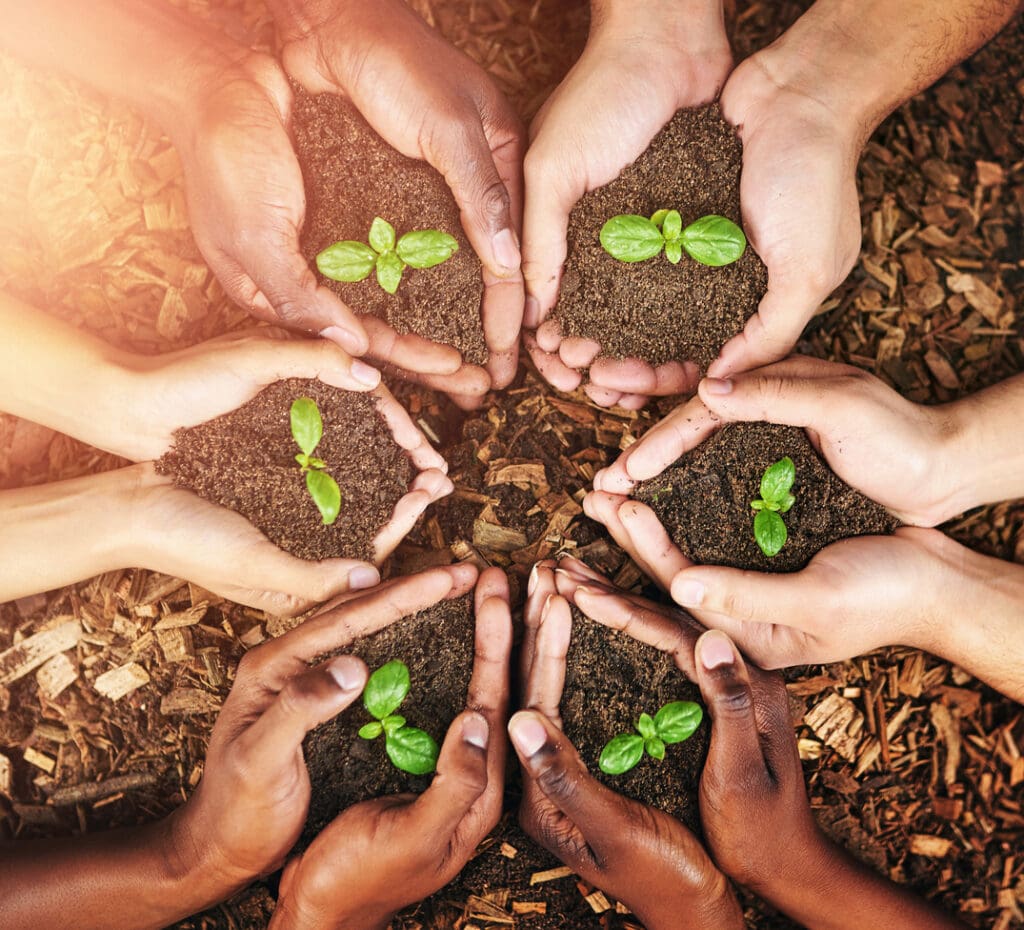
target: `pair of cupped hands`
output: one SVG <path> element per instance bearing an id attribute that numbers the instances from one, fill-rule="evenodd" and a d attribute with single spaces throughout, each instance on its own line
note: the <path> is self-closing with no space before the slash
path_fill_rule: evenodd
<path id="1" fill-rule="evenodd" d="M 728 878 L 771 896 L 779 876 L 806 876 L 836 854 L 816 828 L 807 801 L 784 687 L 778 677 L 747 666 L 725 633 L 703 631 L 684 614 L 620 591 L 577 560 L 539 563 L 531 574 L 522 646 L 520 710 L 509 719 L 512 630 L 507 577 L 499 570 L 456 565 L 390 581 L 368 592 L 345 594 L 294 630 L 247 653 L 213 732 L 202 780 L 193 796 L 168 821 L 167 855 L 217 878 L 226 891 L 285 865 L 273 927 L 385 928 L 396 911 L 434 893 L 455 877 L 501 817 L 507 748 L 506 727 L 521 764 L 524 783 L 520 820 L 528 835 L 589 881 L 628 906 L 652 930 L 693 926 L 726 930 L 745 926 Z M 451 722 L 432 783 L 423 794 L 385 797 L 354 805 L 327 826 L 302 854 L 287 859 L 307 816 L 311 788 L 301 749 L 305 734 L 358 699 L 368 671 L 360 659 L 345 655 L 317 663 L 318 658 L 442 600 L 466 595 L 475 588 L 475 657 L 465 712 Z M 593 778 L 561 731 L 559 714 L 572 621 L 570 604 L 594 619 L 671 654 L 681 672 L 699 685 L 712 720 L 711 748 L 699 789 L 706 848 L 673 817 L 622 796 Z"/>
<path id="2" fill-rule="evenodd" d="M 721 376 L 785 356 L 819 303 L 847 274 L 859 250 L 860 226 L 854 171 L 864 127 L 845 124 L 804 89 L 773 80 L 767 49 L 734 69 L 721 11 L 696 14 L 686 8 L 629 9 L 623 4 L 595 5 L 589 38 L 582 56 L 536 116 L 528 137 L 511 105 L 487 74 L 398 0 L 373 3 L 321 3 L 322 16 L 277 15 L 281 62 L 247 51 L 202 89 L 198 118 L 171 131 L 183 159 L 192 224 L 197 244 L 232 298 L 259 317 L 335 340 L 347 352 L 395 368 L 407 378 L 450 393 L 461 406 L 474 406 L 490 388 L 504 388 L 515 375 L 521 334 L 541 374 L 558 390 L 576 389 L 589 365 L 587 392 L 596 403 L 640 407 L 651 396 L 693 392 L 698 370 L 683 359 L 655 368 L 637 359 L 598 358 L 601 346 L 590 340 L 563 337 L 550 313 L 557 299 L 570 210 L 584 193 L 608 183 L 640 155 L 677 110 L 721 98 L 722 109 L 744 139 L 742 195 L 745 231 L 769 270 L 769 290 L 745 331 L 726 344 L 710 373 Z M 305 212 L 302 175 L 288 133 L 293 97 L 286 75 L 310 92 L 346 96 L 387 142 L 408 157 L 425 160 L 442 173 L 460 209 L 463 228 L 483 266 L 482 323 L 491 358 L 486 368 L 464 365 L 457 351 L 414 335 L 397 333 L 376 317 L 359 315 L 318 282 L 298 248 Z"/>

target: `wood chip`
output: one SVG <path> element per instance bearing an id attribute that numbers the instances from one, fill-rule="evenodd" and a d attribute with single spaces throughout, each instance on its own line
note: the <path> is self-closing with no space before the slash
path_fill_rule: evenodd
<path id="1" fill-rule="evenodd" d="M 161 713 L 168 715 L 187 715 L 217 713 L 222 705 L 222 701 L 218 696 L 196 688 L 177 688 L 162 698 L 160 705 Z"/>
<path id="2" fill-rule="evenodd" d="M 562 866 L 539 872 L 533 873 L 530 878 L 530 885 L 534 885 L 567 877 L 573 874 L 572 869 L 566 866 Z"/>
<path id="3" fill-rule="evenodd" d="M 0 654 L 0 685 L 6 685 L 16 681 L 34 670 L 54 656 L 76 646 L 82 636 L 82 628 L 77 620 L 70 620 L 57 626 L 31 636 Z"/>
<path id="4" fill-rule="evenodd" d="M 41 693 L 52 701 L 77 679 L 77 670 L 66 654 L 61 653 L 46 661 L 36 672 L 36 680 Z"/>
<path id="5" fill-rule="evenodd" d="M 140 772 L 113 777 L 100 782 L 83 784 L 58 788 L 51 793 L 49 800 L 54 806 L 64 806 L 92 802 L 115 795 L 121 795 L 125 792 L 156 784 L 158 776 L 149 772 Z"/>
<path id="6" fill-rule="evenodd" d="M 953 842 L 947 838 L 924 834 L 913 834 L 910 838 L 908 848 L 910 853 L 933 858 L 941 858 L 949 854 L 953 846 Z"/>
<path id="7" fill-rule="evenodd" d="M 136 663 L 132 662 L 110 670 L 97 678 L 94 683 L 95 690 L 112 701 L 117 701 L 141 687 L 149 683 L 150 677 L 144 668 Z"/>
<path id="8" fill-rule="evenodd" d="M 512 845 L 506 842 L 502 842 L 500 846 L 500 853 L 504 858 L 513 859 L 518 855 L 518 849 Z"/>
<path id="9" fill-rule="evenodd" d="M 585 899 L 594 912 L 600 914 L 609 910 L 613 907 L 611 903 L 604 893 L 599 890 L 596 890 L 585 896 Z"/>
<path id="10" fill-rule="evenodd" d="M 863 727 L 864 717 L 852 702 L 833 692 L 828 695 L 805 715 L 804 721 L 824 743 L 848 761 L 854 761 L 860 740 L 853 734 Z"/>
<path id="11" fill-rule="evenodd" d="M 12 786 L 13 772 L 11 762 L 7 757 L 0 752 L 0 794 L 8 798 L 12 798 Z"/>
<path id="12" fill-rule="evenodd" d="M 52 775 L 56 768 L 56 759 L 50 756 L 40 752 L 30 746 L 24 752 L 23 757 L 26 762 L 42 770 L 48 775 Z"/>
<path id="13" fill-rule="evenodd" d="M 543 901 L 516 901 L 512 903 L 512 913 L 521 915 L 532 914 L 536 914 L 543 915 L 547 913 L 547 903 Z"/>

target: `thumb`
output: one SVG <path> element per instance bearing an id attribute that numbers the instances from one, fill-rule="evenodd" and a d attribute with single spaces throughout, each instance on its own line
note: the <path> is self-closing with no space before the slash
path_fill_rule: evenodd
<path id="1" fill-rule="evenodd" d="M 607 827 L 618 820 L 621 812 L 618 796 L 590 775 L 575 748 L 550 719 L 534 711 L 520 711 L 511 718 L 508 727 L 510 737 L 524 770 L 543 795 L 577 827 L 589 844 L 591 831 L 599 830 L 607 832 Z"/>
<path id="2" fill-rule="evenodd" d="M 715 615 L 715 627 L 724 627 L 717 620 L 723 618 L 736 624 L 753 623 L 800 627 L 802 618 L 822 607 L 806 582 L 804 572 L 777 574 L 715 566 L 693 566 L 677 573 L 670 585 L 671 598 L 679 605 L 690 610 Z"/>
<path id="3" fill-rule="evenodd" d="M 466 815 L 488 787 L 487 751 L 490 735 L 486 718 L 474 711 L 465 711 L 457 717 L 449 728 L 439 755 L 436 774 L 430 786 L 413 804 L 412 812 L 417 821 L 417 834 L 447 844 Z"/>
<path id="4" fill-rule="evenodd" d="M 705 378 L 698 387 L 699 396 L 706 406 L 723 419 L 743 421 L 766 421 L 772 423 L 814 429 L 822 433 L 835 424 L 834 409 L 830 415 L 829 402 L 834 382 L 830 379 L 815 377 L 804 377 L 797 373 L 773 373 L 769 370 L 764 373 L 752 373 L 729 379 Z"/>
<path id="5" fill-rule="evenodd" d="M 353 358 L 334 342 L 327 339 L 262 339 L 253 342 L 240 344 L 238 351 L 246 353 L 244 362 L 262 386 L 291 378 L 316 379 L 328 385 L 349 391 L 362 392 L 375 388 L 381 381 L 381 372 L 357 358 Z"/>
<path id="6" fill-rule="evenodd" d="M 695 649 L 697 683 L 712 719 L 712 736 L 706 768 L 713 772 L 717 783 L 750 785 L 750 771 L 764 770 L 764 757 L 756 721 L 753 696 L 749 674 L 742 657 L 729 637 L 719 630 L 708 630 L 698 639 Z"/>

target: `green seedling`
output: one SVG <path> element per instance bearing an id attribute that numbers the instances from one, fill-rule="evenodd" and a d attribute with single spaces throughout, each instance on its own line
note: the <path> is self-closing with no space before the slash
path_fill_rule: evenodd
<path id="1" fill-rule="evenodd" d="M 751 506 L 756 513 L 754 520 L 754 533 L 755 539 L 765 556 L 771 558 L 778 554 L 788 538 L 787 528 L 781 516 L 789 511 L 795 501 L 795 496 L 790 492 L 795 480 L 795 466 L 791 458 L 787 456 L 768 467 L 761 478 L 760 487 L 761 499 L 750 502 Z"/>
<path id="2" fill-rule="evenodd" d="M 357 282 L 366 279 L 375 268 L 379 286 L 390 294 L 396 293 L 406 266 L 421 269 L 433 267 L 447 261 L 458 249 L 458 243 L 451 235 L 437 230 L 417 230 L 406 233 L 396 241 L 396 233 L 392 224 L 377 216 L 372 222 L 368 235 L 369 245 L 353 240 L 340 241 L 321 251 L 316 258 L 317 267 L 324 276 L 336 281 Z"/>
<path id="3" fill-rule="evenodd" d="M 746 238 L 741 228 L 730 220 L 718 215 L 705 215 L 683 229 L 679 211 L 660 209 L 649 218 L 638 215 L 621 215 L 610 218 L 602 227 L 600 241 L 606 252 L 620 261 L 632 263 L 643 261 L 659 255 L 663 249 L 669 261 L 678 265 L 684 250 L 692 259 L 709 266 L 724 266 L 737 261 L 746 249 Z"/>
<path id="4" fill-rule="evenodd" d="M 637 732 L 616 736 L 605 745 L 599 758 L 599 766 L 602 772 L 611 775 L 619 775 L 629 771 L 639 763 L 645 753 L 656 760 L 664 759 L 666 746 L 681 742 L 689 738 L 699 727 L 703 714 L 701 707 L 693 702 L 677 701 L 666 704 L 652 717 L 645 713 L 641 714 L 635 728 Z"/>
<path id="5" fill-rule="evenodd" d="M 362 726 L 358 732 L 359 737 L 370 741 L 384 735 L 386 754 L 396 768 L 414 775 L 425 775 L 434 771 L 439 753 L 438 745 L 427 732 L 406 725 L 405 717 L 395 713 L 410 690 L 410 679 L 408 667 L 399 660 L 393 660 L 380 667 L 369 676 L 363 696 L 364 706 L 375 719 Z"/>
<path id="6" fill-rule="evenodd" d="M 326 462 L 313 456 L 323 434 L 323 424 L 321 415 L 315 402 L 307 397 L 300 397 L 293 402 L 290 411 L 291 432 L 301 451 L 294 457 L 305 475 L 307 488 L 322 517 L 324 526 L 335 522 L 340 512 L 341 492 L 335 480 L 326 471 Z"/>

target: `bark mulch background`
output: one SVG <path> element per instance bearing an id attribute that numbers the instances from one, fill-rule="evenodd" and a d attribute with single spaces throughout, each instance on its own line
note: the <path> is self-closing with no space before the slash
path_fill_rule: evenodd
<path id="1" fill-rule="evenodd" d="M 153 820 L 181 802 L 201 776 L 206 742 L 241 653 L 293 624 L 219 599 L 179 579 L 126 568 L 65 589 L 0 605 L 0 839 L 67 835 Z M 856 268 L 809 326 L 800 350 L 873 370 L 918 402 L 947 401 L 1024 370 L 1022 212 L 1024 208 L 1024 26 L 1019 21 L 972 59 L 896 112 L 873 136 L 859 167 L 865 244 Z M 848 662 L 804 669 L 787 684 L 812 803 L 825 828 L 879 870 L 938 900 L 977 927 L 1019 928 L 1024 906 L 1024 712 L 956 667 L 912 649 L 891 648 Z M 251 322 L 227 302 L 188 234 L 180 167 L 168 141 L 126 108 L 0 57 L 0 286 L 119 345 L 147 353 L 180 348 Z M 461 558 L 510 568 L 516 599 L 534 558 L 569 549 L 629 588 L 644 586 L 639 570 L 580 511 L 579 502 L 595 470 L 636 439 L 660 412 L 599 411 L 580 396 L 556 396 L 525 371 L 513 389 L 492 406 L 467 417 L 424 390 L 399 388 L 416 421 L 440 439 L 458 490 L 432 511 L 395 559 L 398 572 Z M 528 118 L 578 54 L 585 37 L 586 8 L 547 0 L 460 0 L 429 6 L 416 7 L 491 71 Z M 109 469 L 118 460 L 23 421 L 0 416 L 0 487 L 34 484 Z M 970 512 L 946 528 L 954 537 L 990 554 L 1024 563 L 1024 501 L 1012 501 Z M 805 2 L 739 3 L 735 35 L 741 54 L 770 41 L 799 14 Z M 189 0 L 187 7 L 242 38 L 270 45 L 269 19 L 261 2 Z M 208 929 L 265 927 L 273 901 L 268 887 L 259 885 L 179 927 Z M 456 902 L 433 927 L 531 926 L 531 915 L 514 914 L 500 896 Z M 751 926 L 773 929 L 793 926 L 750 901 Z M 41 635 L 40 666 L 23 662 L 19 643 Z M 630 924 L 611 909 L 610 926 Z M 570 896 L 587 892 L 566 881 Z"/>
<path id="2" fill-rule="evenodd" d="M 684 254 L 676 266 L 663 254 L 639 263 L 623 263 L 609 256 L 600 244 L 599 234 L 606 220 L 620 214 L 652 215 L 658 209 L 678 209 L 684 228 L 703 216 L 717 213 L 741 224 L 739 190 L 742 145 L 716 104 L 680 111 L 655 138 L 646 152 L 609 184 L 583 196 L 571 213 L 567 243 L 568 254 L 555 313 L 564 334 L 594 339 L 601 343 L 605 356 L 640 357 L 657 366 L 673 360 L 694 361 L 702 371 L 717 357 L 719 347 L 742 330 L 767 288 L 767 270 L 750 246 L 736 263 L 710 268 Z"/>

